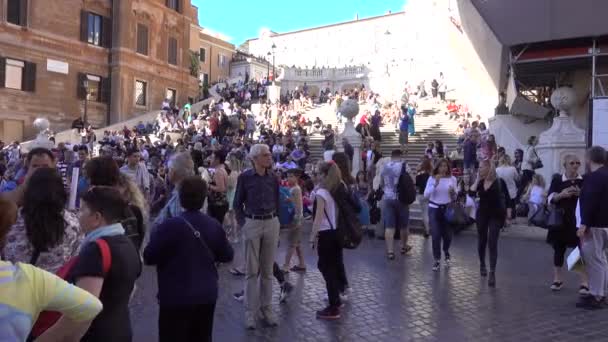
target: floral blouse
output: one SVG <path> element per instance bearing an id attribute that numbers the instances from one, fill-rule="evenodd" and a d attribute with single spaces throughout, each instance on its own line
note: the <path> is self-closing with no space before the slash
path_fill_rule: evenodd
<path id="1" fill-rule="evenodd" d="M 65 234 L 61 243 L 51 249 L 47 252 L 41 252 L 36 262 L 35 266 L 55 274 L 71 257 L 77 255 L 81 243 L 85 235 L 81 232 L 77 214 L 68 210 L 64 210 L 63 215 L 66 223 Z M 20 210 L 16 223 L 11 228 L 8 234 L 5 247 L 3 251 L 4 259 L 15 263 L 17 262 L 30 263 L 34 251 L 33 247 L 28 240 L 24 218 Z"/>

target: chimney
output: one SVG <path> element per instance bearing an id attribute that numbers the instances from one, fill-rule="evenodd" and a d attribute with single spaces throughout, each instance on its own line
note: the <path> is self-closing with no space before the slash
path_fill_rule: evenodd
<path id="1" fill-rule="evenodd" d="M 390 15 L 392 12 L 393 11 L 389 10 L 386 12 L 386 15 Z"/>
<path id="2" fill-rule="evenodd" d="M 355 20 L 359 20 L 359 16 L 357 12 L 355 15 Z"/>

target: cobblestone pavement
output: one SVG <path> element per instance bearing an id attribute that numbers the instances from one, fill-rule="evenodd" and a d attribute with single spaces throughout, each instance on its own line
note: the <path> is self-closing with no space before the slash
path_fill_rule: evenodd
<path id="1" fill-rule="evenodd" d="M 278 304 L 278 286 L 275 285 L 274 309 L 280 320 L 279 328 L 261 328 L 251 332 L 244 330 L 243 306 L 230 296 L 243 288 L 243 280 L 228 273 L 228 264 L 221 267 L 220 297 L 218 301 L 215 317 L 214 341 L 253 341 L 485 341 L 608 341 L 608 310 L 588 311 L 575 308 L 578 287 L 577 276 L 571 273 L 566 275 L 564 289 L 554 294 L 548 289 L 551 282 L 552 250 L 546 243 L 537 239 L 523 239 L 506 236 L 499 241 L 499 259 L 496 289 L 488 288 L 486 281 L 479 276 L 475 234 L 467 233 L 455 237 L 452 248 L 453 266 L 436 273 L 431 271 L 432 259 L 430 241 L 418 236 L 412 238 L 413 252 L 408 256 L 397 255 L 395 261 L 387 261 L 384 255 L 384 240 L 365 240 L 357 250 L 344 252 L 348 277 L 353 291 L 339 321 L 329 322 L 315 319 L 315 311 L 323 307 L 326 294 L 323 280 L 316 266 L 317 256 L 306 247 L 308 271 L 305 275 L 289 274 L 289 281 L 296 285 L 288 304 Z M 147 267 L 139 282 L 139 289 L 133 302 L 132 321 L 136 341 L 148 342 L 156 341 L 158 308 L 155 300 L 156 282 L 154 269 Z M 285 250 L 282 243 L 277 260 L 282 261 Z"/>

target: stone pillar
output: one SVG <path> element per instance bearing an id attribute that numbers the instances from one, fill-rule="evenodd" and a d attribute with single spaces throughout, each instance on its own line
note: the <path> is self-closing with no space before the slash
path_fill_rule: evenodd
<path id="1" fill-rule="evenodd" d="M 586 134 L 584 130 L 576 126 L 573 120 L 569 115 L 570 110 L 574 107 L 577 102 L 575 91 L 569 87 L 563 87 L 555 90 L 551 97 L 551 103 L 559 112 L 559 116 L 554 118 L 552 126 L 547 130 L 540 134 L 539 143 L 536 148 L 539 156 L 543 163 L 543 168 L 535 171 L 544 177 L 547 184 L 550 184 L 551 178 L 554 173 L 563 173 L 563 157 L 567 154 L 573 154 L 584 160 L 586 145 Z M 580 173 L 584 172 L 584 168 L 580 168 Z"/>
<path id="2" fill-rule="evenodd" d="M 361 170 L 361 152 L 360 150 L 362 142 L 361 136 L 355 129 L 353 120 L 357 115 L 359 111 L 359 106 L 357 100 L 348 99 L 342 103 L 339 110 L 342 116 L 347 119 L 342 134 L 341 133 L 342 138 L 346 138 L 352 146 L 354 150 L 353 160 L 351 161 L 353 178 Z"/>

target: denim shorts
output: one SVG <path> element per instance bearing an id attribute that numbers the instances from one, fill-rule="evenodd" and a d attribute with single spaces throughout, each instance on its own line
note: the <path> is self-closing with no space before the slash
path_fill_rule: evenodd
<path id="1" fill-rule="evenodd" d="M 392 228 L 405 229 L 408 227 L 409 219 L 409 206 L 400 202 L 398 199 L 384 199 L 382 202 L 382 215 L 384 222 L 385 228 Z"/>

